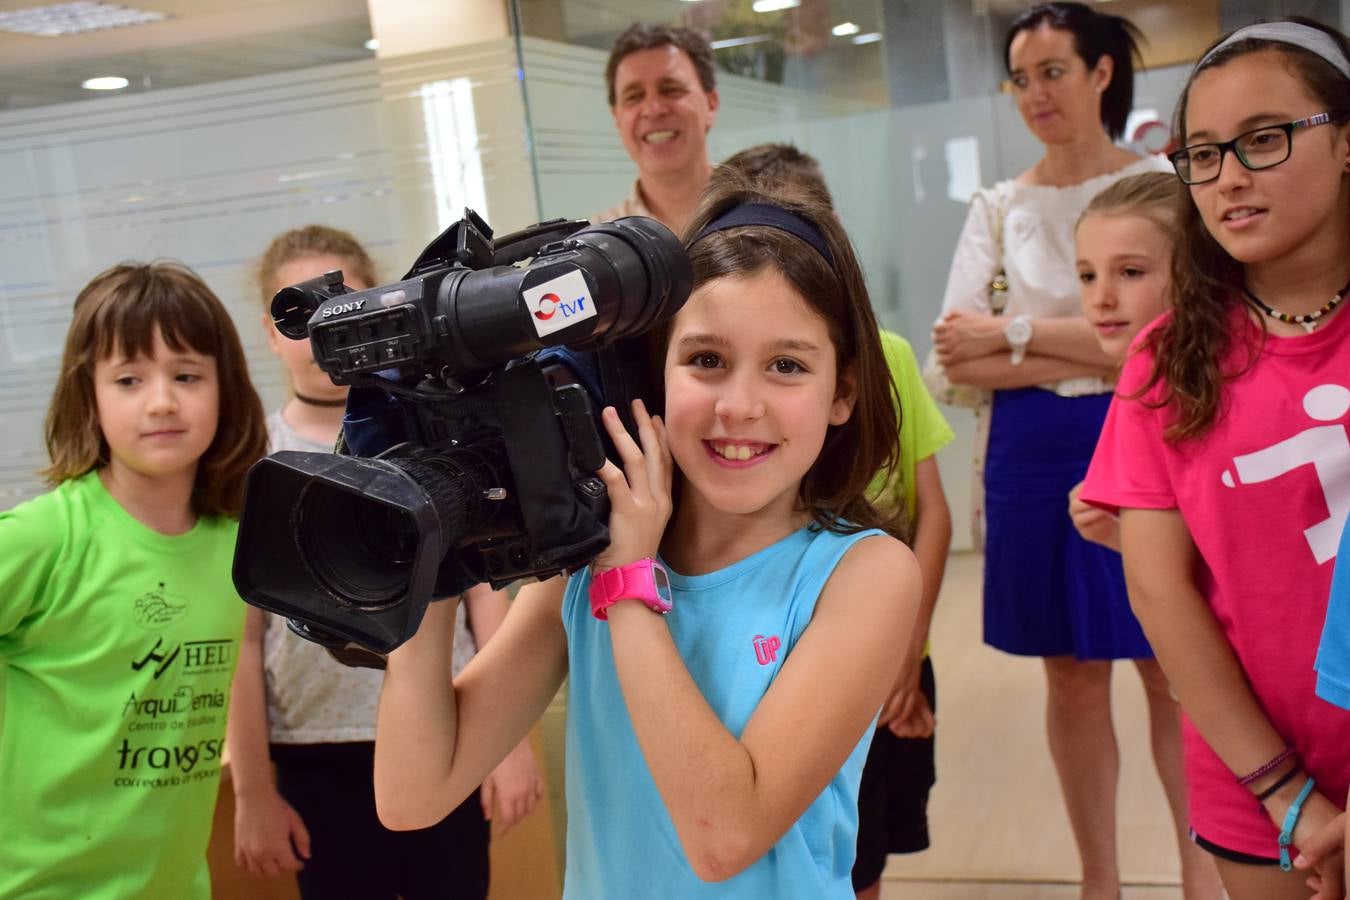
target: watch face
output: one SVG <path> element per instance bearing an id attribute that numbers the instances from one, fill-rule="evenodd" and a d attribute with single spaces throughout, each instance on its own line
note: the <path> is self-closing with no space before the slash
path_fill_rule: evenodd
<path id="1" fill-rule="evenodd" d="M 657 593 L 666 603 L 672 603 L 672 590 L 668 575 L 665 568 L 655 563 L 652 567 L 653 582 Z"/>
<path id="2" fill-rule="evenodd" d="M 1029 342 L 1032 336 L 1032 328 L 1029 322 L 1022 319 L 1015 319 L 1008 324 L 1005 330 L 1005 334 L 1010 344 L 1017 345 L 1024 345 Z"/>

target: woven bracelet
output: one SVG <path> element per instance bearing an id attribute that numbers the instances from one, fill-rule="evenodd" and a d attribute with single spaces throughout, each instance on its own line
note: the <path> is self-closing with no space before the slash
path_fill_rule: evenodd
<path id="1" fill-rule="evenodd" d="M 1295 752 L 1293 746 L 1287 746 L 1280 754 L 1250 773 L 1237 779 L 1240 785 L 1246 786 L 1277 768 L 1293 756 Z"/>

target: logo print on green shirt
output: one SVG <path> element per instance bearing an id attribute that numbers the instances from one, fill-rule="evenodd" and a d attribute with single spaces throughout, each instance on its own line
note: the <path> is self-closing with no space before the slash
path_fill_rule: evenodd
<path id="1" fill-rule="evenodd" d="M 166 593 L 164 582 L 160 582 L 157 588 L 144 594 L 135 601 L 133 613 L 137 625 L 152 630 L 159 631 L 171 624 L 183 615 L 187 609 L 187 604 L 179 598 Z"/>

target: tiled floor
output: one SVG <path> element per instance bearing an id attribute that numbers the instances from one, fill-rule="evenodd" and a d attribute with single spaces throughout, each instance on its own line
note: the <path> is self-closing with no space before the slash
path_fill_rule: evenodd
<path id="1" fill-rule="evenodd" d="M 972 555 L 953 556 L 933 626 L 933 652 L 938 688 L 938 780 L 929 808 L 933 847 L 914 856 L 892 856 L 883 878 L 883 900 L 1052 900 L 1076 898 L 1079 873 L 1076 853 L 1046 745 L 1043 714 L 1044 678 L 1040 661 L 1009 656 L 982 645 L 980 638 L 980 558 Z M 1162 791 L 1151 765 L 1143 691 L 1131 665 L 1117 665 L 1113 686 L 1113 709 L 1122 761 L 1118 821 L 1120 857 L 1126 900 L 1180 900 L 1176 842 Z"/>
<path id="2" fill-rule="evenodd" d="M 1077 900 L 1079 887 L 1075 884 L 1014 883 L 1006 882 L 991 883 L 969 882 L 916 882 L 888 881 L 883 886 L 882 900 Z M 1181 889 L 1176 886 L 1127 886 L 1123 892 L 1123 900 L 1181 900 Z"/>
<path id="3" fill-rule="evenodd" d="M 1043 723 L 1044 680 L 1038 660 L 1011 657 L 984 647 L 980 640 L 980 558 L 968 555 L 952 557 L 935 620 L 932 645 L 939 690 L 938 781 L 929 806 L 933 847 L 920 855 L 891 857 L 883 879 L 882 900 L 1076 900 L 1078 871 L 1076 854 L 1045 743 Z M 1122 757 L 1118 843 L 1126 885 L 1122 900 L 1181 900 L 1175 847 L 1164 799 L 1149 760 L 1143 693 L 1130 667 L 1120 665 L 1115 678 L 1113 704 Z M 493 895 L 507 898 L 544 896 L 515 890 L 502 883 Z M 218 896 L 253 897 L 257 893 L 245 886 L 218 892 Z M 229 817 L 223 813 L 222 836 L 228 836 Z M 228 846 L 220 845 L 221 858 L 228 863 Z M 524 855 L 537 864 L 539 852 Z"/>

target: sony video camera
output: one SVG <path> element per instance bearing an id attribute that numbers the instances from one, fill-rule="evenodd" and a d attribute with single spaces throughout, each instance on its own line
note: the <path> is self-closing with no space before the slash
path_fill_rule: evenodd
<path id="1" fill-rule="evenodd" d="M 545 577 L 584 565 L 608 545 L 608 498 L 597 473 L 610 446 L 598 413 L 611 404 L 627 418 L 633 397 L 651 397 L 652 362 L 643 333 L 674 314 L 686 300 L 693 280 L 688 257 L 675 235 L 656 220 L 635 216 L 596 226 L 556 219 L 493 242 L 491 229 L 468 209 L 464 217 L 429 245 L 402 281 L 358 292 L 346 288 L 339 271 L 281 290 L 270 307 L 276 327 L 290 340 L 309 339 L 315 359 L 335 383 L 352 385 L 337 454 L 278 451 L 250 470 L 233 569 L 234 582 L 246 602 L 289 618 L 295 631 L 336 651 L 354 644 L 383 654 L 414 634 L 430 598 L 455 594 L 478 582 L 501 586 L 522 577 Z"/>

